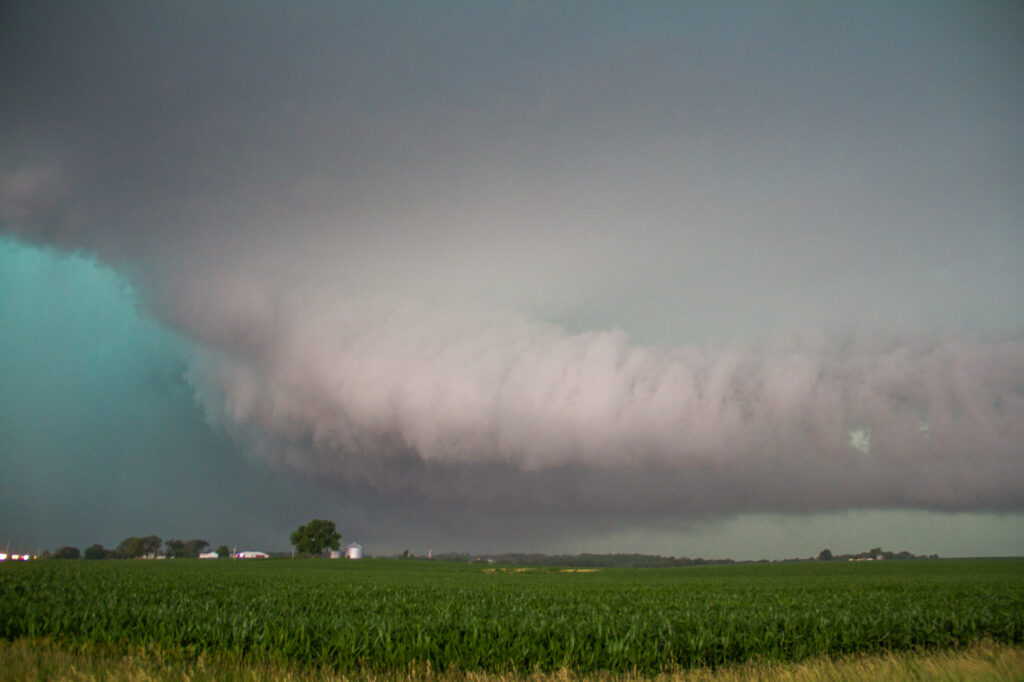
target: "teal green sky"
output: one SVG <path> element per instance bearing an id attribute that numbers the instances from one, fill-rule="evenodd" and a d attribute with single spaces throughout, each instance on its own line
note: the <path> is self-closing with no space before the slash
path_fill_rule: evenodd
<path id="1" fill-rule="evenodd" d="M 284 550 L 289 530 L 317 515 L 330 517 L 369 551 L 597 550 L 774 559 L 883 545 L 945 555 L 1021 553 L 1024 534 L 1024 52 L 1024 5 L 1018 2 L 542 3 L 141 3 L 118 0 L 80 5 L 41 0 L 3 5 L 0 21 L 0 540 L 37 547 L 104 542 L 143 532 Z"/>
<path id="2" fill-rule="evenodd" d="M 187 343 L 140 311 L 130 283 L 94 259 L 0 239 L 0 446 L 2 477 L 0 542 L 27 550 L 52 549 L 63 544 L 115 546 L 125 536 L 155 533 L 169 539 L 200 537 L 219 544 L 255 543 L 285 549 L 293 524 L 327 506 L 306 483 L 269 473 L 221 431 L 207 423 L 183 375 L 191 349 Z"/>

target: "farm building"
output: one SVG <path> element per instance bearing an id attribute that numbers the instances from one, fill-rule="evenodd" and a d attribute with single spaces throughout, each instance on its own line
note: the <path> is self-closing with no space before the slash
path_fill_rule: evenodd
<path id="1" fill-rule="evenodd" d="M 345 554 L 346 558 L 351 559 L 361 559 L 363 556 L 363 550 L 362 546 L 357 543 L 351 543 L 346 547 Z"/>
<path id="2" fill-rule="evenodd" d="M 237 553 L 233 556 L 238 559 L 264 559 L 269 558 L 269 554 L 259 551 L 242 551 Z"/>

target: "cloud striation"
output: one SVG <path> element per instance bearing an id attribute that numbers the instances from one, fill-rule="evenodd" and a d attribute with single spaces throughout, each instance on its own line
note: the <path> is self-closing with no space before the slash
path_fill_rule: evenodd
<path id="1" fill-rule="evenodd" d="M 817 511 L 864 507 L 1009 510 L 1021 508 L 1024 479 L 1019 443 L 1024 442 L 1024 342 L 922 338 L 884 343 L 824 338 L 760 348 L 663 348 L 633 344 L 621 330 L 570 334 L 555 326 L 515 319 L 465 319 L 410 305 L 355 306 L 333 301 L 329 304 L 282 305 L 248 319 L 244 332 L 218 327 L 218 353 L 194 369 L 193 380 L 208 412 L 279 463 L 394 493 L 411 488 L 419 494 L 472 504 L 615 510 L 626 514 L 705 514 L 744 511 Z"/>

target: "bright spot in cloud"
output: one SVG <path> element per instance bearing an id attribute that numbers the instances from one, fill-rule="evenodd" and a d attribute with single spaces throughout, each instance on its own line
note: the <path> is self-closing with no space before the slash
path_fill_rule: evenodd
<path id="1" fill-rule="evenodd" d="M 849 446 L 854 450 L 866 455 L 871 453 L 871 436 L 870 429 L 864 428 L 850 429 L 849 436 Z"/>

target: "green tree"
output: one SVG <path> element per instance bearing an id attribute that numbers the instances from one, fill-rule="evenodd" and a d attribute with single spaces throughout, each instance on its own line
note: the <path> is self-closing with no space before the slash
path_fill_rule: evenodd
<path id="1" fill-rule="evenodd" d="M 80 551 L 77 547 L 69 546 L 63 546 L 56 550 L 53 555 L 53 558 L 58 559 L 77 559 L 81 557 Z"/>
<path id="2" fill-rule="evenodd" d="M 335 522 L 324 519 L 315 519 L 305 525 L 301 526 L 291 534 L 290 540 L 300 554 L 321 555 L 327 548 L 338 550 L 341 533 L 337 533 Z"/>
<path id="3" fill-rule="evenodd" d="M 162 543 L 161 539 L 157 536 L 152 535 L 141 538 L 141 544 L 142 554 L 139 556 L 145 556 L 154 557 L 159 554 Z"/>
<path id="4" fill-rule="evenodd" d="M 183 558 L 187 556 L 185 542 L 179 539 L 170 539 L 165 542 L 165 555 L 169 558 Z"/>
<path id="5" fill-rule="evenodd" d="M 192 539 L 186 543 L 189 550 L 189 556 L 194 557 L 199 557 L 199 555 L 207 551 L 210 547 L 210 543 L 202 539 Z"/>
<path id="6" fill-rule="evenodd" d="M 137 558 L 147 556 L 155 557 L 159 552 L 163 543 L 160 538 L 154 535 L 142 537 L 132 537 L 126 538 L 120 543 L 115 551 L 116 555 L 121 558 Z"/>
<path id="7" fill-rule="evenodd" d="M 217 548 L 217 553 L 220 558 L 226 558 L 230 556 L 231 552 L 230 548 L 226 545 L 222 545 Z"/>
<path id="8" fill-rule="evenodd" d="M 122 540 L 115 549 L 114 553 L 117 558 L 134 558 L 141 555 L 140 544 L 140 538 L 132 536 Z"/>
<path id="9" fill-rule="evenodd" d="M 821 551 L 817 557 L 819 561 L 828 561 L 833 559 L 833 555 L 830 549 L 826 548 Z"/>
<path id="10" fill-rule="evenodd" d="M 209 543 L 201 539 L 195 539 L 187 541 L 183 541 L 179 539 L 172 539 L 165 542 L 165 553 L 168 558 L 196 558 L 209 547 Z"/>
<path id="11" fill-rule="evenodd" d="M 84 553 L 84 559 L 94 560 L 111 558 L 112 552 L 103 547 L 101 544 L 94 544 L 86 549 Z"/>

